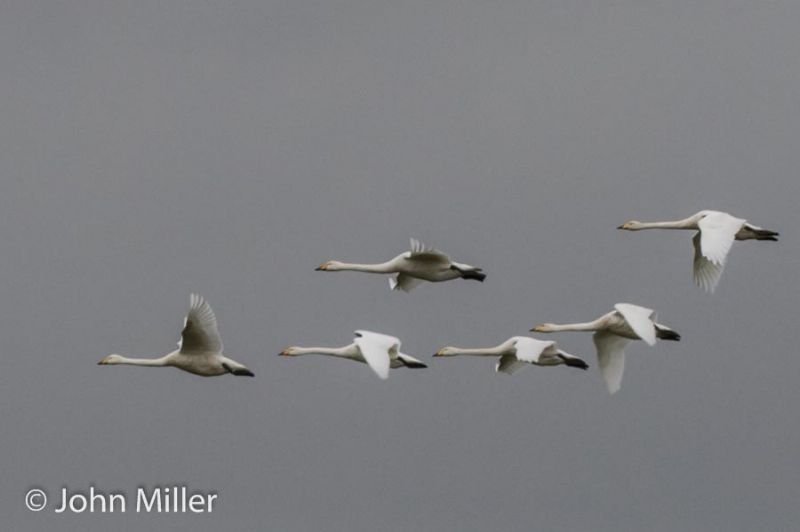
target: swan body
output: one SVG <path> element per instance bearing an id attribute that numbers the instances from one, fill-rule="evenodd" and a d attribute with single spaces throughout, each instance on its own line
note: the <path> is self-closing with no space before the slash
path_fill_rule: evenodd
<path id="1" fill-rule="evenodd" d="M 515 336 L 497 346 L 488 348 L 461 348 L 449 346 L 440 349 L 433 357 L 472 356 L 484 356 L 497 357 L 494 371 L 511 375 L 530 365 L 543 366 L 550 366 L 565 365 L 588 370 L 588 365 L 580 358 L 558 349 L 555 342 L 539 340 L 527 337 Z"/>
<path id="2" fill-rule="evenodd" d="M 535 326 L 532 331 L 541 332 L 576 331 L 594 331 L 593 339 L 597 350 L 598 362 L 602 375 L 611 394 L 616 393 L 620 388 L 624 369 L 625 347 L 632 340 L 643 340 L 650 346 L 655 345 L 657 339 L 680 341 L 680 335 L 665 325 L 656 322 L 656 313 L 651 309 L 627 303 L 616 304 L 614 310 L 591 322 L 558 325 L 550 323 Z"/>
<path id="3" fill-rule="evenodd" d="M 159 358 L 130 358 L 115 354 L 109 355 L 100 361 L 98 365 L 130 365 L 152 367 L 175 367 L 194 374 L 207 377 L 223 375 L 228 373 L 239 376 L 255 376 L 250 370 L 241 364 L 222 355 L 223 347 L 215 316 L 209 304 L 200 295 L 192 294 L 190 300 L 190 308 L 185 320 L 177 350 Z"/>
<path id="4" fill-rule="evenodd" d="M 441 282 L 460 278 L 476 280 L 482 282 L 486 276 L 481 269 L 470 265 L 456 262 L 451 260 L 448 255 L 425 245 L 415 239 L 411 239 L 410 244 L 411 249 L 386 262 L 375 264 L 367 264 L 347 263 L 336 261 L 329 261 L 318 267 L 316 271 L 356 271 L 381 274 L 398 274 L 389 280 L 390 289 L 408 292 L 423 281 L 434 282 Z"/>
<path id="5" fill-rule="evenodd" d="M 724 212 L 708 210 L 704 210 L 682 220 L 659 222 L 649 222 L 629 221 L 617 228 L 622 230 L 635 231 L 650 229 L 663 229 L 694 230 L 698 231 L 693 238 L 693 244 L 695 251 L 693 266 L 693 278 L 696 285 L 711 293 L 715 290 L 725 267 L 726 259 L 734 240 L 759 240 L 776 241 L 779 233 L 758 227 Z"/>
<path id="6" fill-rule="evenodd" d="M 422 361 L 400 352 L 401 343 L 398 338 L 378 333 L 358 329 L 355 333 L 354 342 L 346 346 L 337 348 L 323 347 L 302 347 L 294 346 L 284 349 L 279 355 L 284 356 L 296 356 L 312 354 L 338 357 L 366 364 L 383 380 L 388 378 L 390 368 L 406 367 L 411 368 L 423 368 L 427 367 Z"/>

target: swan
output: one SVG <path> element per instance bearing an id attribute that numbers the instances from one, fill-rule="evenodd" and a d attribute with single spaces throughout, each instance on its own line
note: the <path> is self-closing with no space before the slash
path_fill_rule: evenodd
<path id="1" fill-rule="evenodd" d="M 614 394 L 620 389 L 624 368 L 625 353 L 624 348 L 630 340 L 643 340 L 652 347 L 657 339 L 679 341 L 681 336 L 669 327 L 656 322 L 656 313 L 651 309 L 627 303 L 619 303 L 614 306 L 614 310 L 591 322 L 558 325 L 547 323 L 535 326 L 531 331 L 547 333 L 561 331 L 595 331 L 593 338 L 596 347 L 599 367 L 610 393 Z"/>
<path id="2" fill-rule="evenodd" d="M 677 229 L 698 231 L 693 238 L 695 252 L 693 267 L 694 284 L 713 294 L 724 270 L 726 259 L 734 240 L 757 240 L 776 241 L 779 233 L 758 227 L 724 212 L 709 210 L 704 210 L 682 220 L 644 223 L 632 219 L 617 228 L 621 230 L 636 231 L 647 229 Z"/>
<path id="3" fill-rule="evenodd" d="M 159 358 L 151 359 L 127 358 L 117 354 L 111 354 L 100 361 L 98 365 L 130 365 L 156 367 L 171 366 L 201 376 L 217 376 L 229 373 L 238 376 L 254 376 L 253 372 L 243 365 L 222 355 L 223 345 L 218 331 L 216 318 L 209 304 L 200 295 L 192 294 L 190 300 L 190 308 L 185 320 L 177 350 Z"/>
<path id="4" fill-rule="evenodd" d="M 528 337 L 515 336 L 494 347 L 486 348 L 463 348 L 448 346 L 441 349 L 435 353 L 433 357 L 472 356 L 489 356 L 498 357 L 495 366 L 495 371 L 511 375 L 529 365 L 548 366 L 566 365 L 586 370 L 590 366 L 580 358 L 558 349 L 554 341 L 544 341 Z"/>
<path id="5" fill-rule="evenodd" d="M 397 276 L 389 279 L 389 283 L 392 290 L 410 291 L 423 281 L 440 282 L 459 278 L 476 280 L 482 282 L 486 277 L 480 268 L 452 261 L 446 254 L 425 245 L 412 237 L 410 241 L 410 250 L 399 255 L 388 261 L 377 264 L 360 264 L 329 261 L 319 266 L 315 271 L 341 271 L 345 270 L 384 274 L 397 274 Z"/>
<path id="6" fill-rule="evenodd" d="M 390 368 L 406 367 L 411 368 L 427 368 L 426 364 L 415 358 L 400 352 L 401 341 L 395 337 L 363 330 L 356 330 L 354 342 L 346 346 L 337 348 L 321 347 L 302 347 L 294 346 L 288 347 L 281 352 L 279 356 L 296 356 L 314 354 L 338 357 L 367 364 L 383 380 L 388 378 Z"/>

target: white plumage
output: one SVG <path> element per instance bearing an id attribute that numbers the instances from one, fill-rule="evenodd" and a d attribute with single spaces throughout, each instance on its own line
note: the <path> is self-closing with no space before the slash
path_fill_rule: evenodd
<path id="1" fill-rule="evenodd" d="M 304 347 L 294 346 L 284 349 L 279 355 L 284 356 L 296 356 L 312 354 L 338 357 L 367 364 L 383 381 L 388 378 L 390 368 L 408 367 L 413 368 L 423 368 L 427 367 L 423 362 L 409 355 L 400 352 L 401 343 L 398 338 L 378 333 L 362 330 L 356 330 L 354 342 L 346 346 L 337 348 L 325 347 Z"/>

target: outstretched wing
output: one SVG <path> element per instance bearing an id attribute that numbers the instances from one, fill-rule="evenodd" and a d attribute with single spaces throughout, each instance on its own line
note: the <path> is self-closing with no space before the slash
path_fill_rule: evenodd
<path id="1" fill-rule="evenodd" d="M 423 280 L 415 278 L 403 273 L 399 273 L 395 278 L 390 276 L 389 281 L 391 290 L 397 290 L 406 292 L 410 292 L 414 288 L 423 282 Z"/>
<path id="2" fill-rule="evenodd" d="M 450 263 L 450 258 L 444 253 L 424 244 L 417 239 L 411 238 L 410 241 L 410 253 L 408 257 L 411 260 L 430 262 Z"/>
<path id="3" fill-rule="evenodd" d="M 222 351 L 223 345 L 218 331 L 216 318 L 209 304 L 200 295 L 192 294 L 190 300 L 190 308 L 184 323 L 184 327 L 181 334 L 181 339 L 178 343 L 179 351 L 184 354 L 211 353 L 218 353 Z"/>
<path id="4" fill-rule="evenodd" d="M 625 338 L 606 331 L 598 331 L 592 336 L 597 350 L 598 364 L 610 394 L 614 394 L 620 389 L 624 368 L 625 356 L 624 349 L 629 340 Z"/>
<path id="5" fill-rule="evenodd" d="M 387 379 L 389 374 L 390 360 L 392 351 L 396 357 L 400 344 L 397 338 L 377 333 L 360 330 L 355 332 L 355 344 L 359 349 L 363 357 L 372 370 L 383 380 Z"/>
<path id="6" fill-rule="evenodd" d="M 516 337 L 515 340 L 514 347 L 516 351 L 516 358 L 522 362 L 531 363 L 538 363 L 542 354 L 547 350 L 555 345 L 555 341 L 544 341 L 526 337 Z"/>
<path id="7" fill-rule="evenodd" d="M 700 243 L 701 255 L 713 263 L 720 265 L 724 265 L 727 256 L 734 241 L 736 234 L 747 220 L 737 218 L 722 212 L 713 212 L 706 215 L 697 223 L 700 230 Z"/>
<path id="8" fill-rule="evenodd" d="M 632 304 L 620 303 L 615 306 L 616 311 L 619 312 L 634 332 L 650 346 L 655 345 L 656 341 L 656 335 L 654 321 L 655 312 L 651 309 Z"/>
<path id="9" fill-rule="evenodd" d="M 693 266 L 693 279 L 695 284 L 710 293 L 714 292 L 718 284 L 725 267 L 724 262 L 718 264 L 711 261 L 702 255 L 701 246 L 701 234 L 699 231 L 693 238 L 693 243 L 695 251 Z"/>
<path id="10" fill-rule="evenodd" d="M 513 337 L 515 354 L 507 354 L 500 357 L 497 362 L 495 368 L 496 372 L 503 372 L 511 375 L 528 365 L 538 363 L 542 354 L 547 350 L 554 347 L 555 342 L 551 341 L 542 341 L 527 337 Z"/>

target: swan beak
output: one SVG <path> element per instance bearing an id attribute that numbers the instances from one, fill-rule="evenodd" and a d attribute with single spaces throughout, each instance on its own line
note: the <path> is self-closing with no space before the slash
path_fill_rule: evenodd
<path id="1" fill-rule="evenodd" d="M 433 357 L 440 357 L 444 355 L 442 355 L 442 351 L 440 348 L 435 354 L 434 352 Z"/>
<path id="2" fill-rule="evenodd" d="M 619 226 L 615 229 L 621 230 L 625 229 L 624 224 Z"/>
<path id="3" fill-rule="evenodd" d="M 542 332 L 541 329 L 541 325 L 537 325 L 535 326 L 528 331 L 532 332 Z"/>
<path id="4" fill-rule="evenodd" d="M 289 350 L 288 348 L 280 352 L 278 356 L 291 356 L 289 352 Z"/>
<path id="5" fill-rule="evenodd" d="M 314 270 L 317 271 L 327 271 L 327 263 L 323 263 L 325 264 L 322 264 Z"/>
<path id="6" fill-rule="evenodd" d="M 99 365 L 107 365 L 107 358 L 104 358 L 97 363 Z"/>

